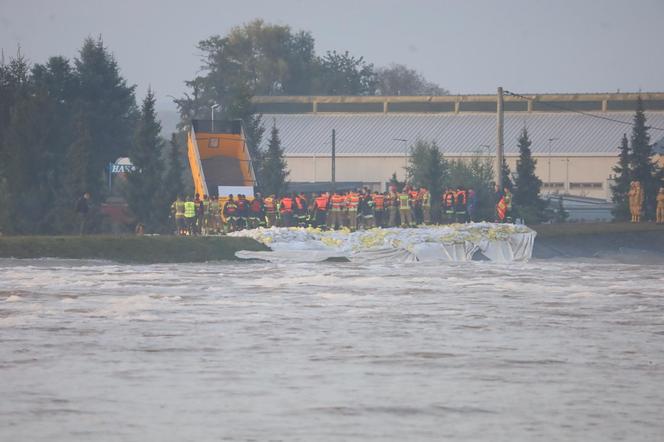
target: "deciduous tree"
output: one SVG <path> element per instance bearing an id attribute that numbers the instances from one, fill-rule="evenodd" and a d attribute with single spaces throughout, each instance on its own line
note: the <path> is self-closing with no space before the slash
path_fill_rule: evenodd
<path id="1" fill-rule="evenodd" d="M 377 89 L 377 94 L 382 95 L 449 95 L 448 91 L 436 84 L 425 79 L 419 72 L 404 65 L 392 63 L 391 65 L 377 69 L 376 73 Z"/>

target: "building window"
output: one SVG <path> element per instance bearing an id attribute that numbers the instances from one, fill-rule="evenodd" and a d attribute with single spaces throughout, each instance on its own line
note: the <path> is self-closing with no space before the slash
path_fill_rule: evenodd
<path id="1" fill-rule="evenodd" d="M 600 189 L 604 188 L 602 183 L 595 182 L 592 182 L 588 183 L 570 183 L 570 189 Z"/>
<path id="2" fill-rule="evenodd" d="M 561 189 L 565 188 L 564 183 L 560 182 L 549 182 L 551 183 L 545 182 L 542 187 L 549 189 Z"/>

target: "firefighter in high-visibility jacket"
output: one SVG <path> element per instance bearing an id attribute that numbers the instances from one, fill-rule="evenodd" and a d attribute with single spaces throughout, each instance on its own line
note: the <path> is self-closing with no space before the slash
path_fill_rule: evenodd
<path id="1" fill-rule="evenodd" d="M 411 215 L 413 219 L 413 224 L 421 224 L 423 221 L 422 216 L 422 212 L 421 201 L 419 197 L 419 191 L 411 188 L 408 192 L 410 199 L 411 211 Z"/>
<path id="2" fill-rule="evenodd" d="M 359 205 L 360 201 L 360 195 L 355 192 L 350 192 L 346 198 L 346 205 L 348 212 L 349 228 L 353 231 L 357 230 L 358 212 Z"/>
<path id="3" fill-rule="evenodd" d="M 237 206 L 236 213 L 236 229 L 240 230 L 244 229 L 248 227 L 249 207 L 249 202 L 244 194 L 238 194 L 235 202 Z"/>
<path id="4" fill-rule="evenodd" d="M 452 189 L 448 189 L 443 193 L 442 200 L 442 211 L 446 221 L 448 222 L 453 222 L 454 218 L 455 210 L 455 193 Z"/>
<path id="5" fill-rule="evenodd" d="M 395 188 L 391 188 L 391 189 L 387 196 L 386 201 L 386 206 L 388 214 L 388 227 L 398 227 L 399 211 L 399 203 L 398 194 Z"/>
<path id="6" fill-rule="evenodd" d="M 187 233 L 190 235 L 194 235 L 196 232 L 196 204 L 192 201 L 191 197 L 187 197 L 184 206 L 184 214 Z"/>
<path id="7" fill-rule="evenodd" d="M 411 200 L 409 192 L 405 189 L 403 192 L 398 194 L 399 213 L 402 227 L 409 227 L 413 225 L 413 220 L 411 208 Z"/>
<path id="8" fill-rule="evenodd" d="M 207 235 L 211 223 L 210 210 L 210 201 L 207 195 L 204 194 L 202 200 L 200 204 L 201 221 L 200 230 L 203 235 Z"/>
<path id="9" fill-rule="evenodd" d="M 507 222 L 512 222 L 512 194 L 508 187 L 504 187 L 503 193 L 504 197 L 506 211 L 505 212 L 505 218 Z"/>
<path id="10" fill-rule="evenodd" d="M 372 198 L 374 205 L 374 220 L 376 227 L 383 227 L 385 220 L 385 199 L 386 199 L 385 195 L 380 193 L 376 191 L 372 196 Z"/>
<path id="11" fill-rule="evenodd" d="M 336 229 L 339 227 L 343 226 L 343 222 L 342 215 L 345 205 L 346 200 L 345 197 L 337 192 L 334 192 L 330 199 L 330 210 L 327 217 L 327 224 L 329 229 Z"/>
<path id="12" fill-rule="evenodd" d="M 326 193 L 321 193 L 314 199 L 313 212 L 313 223 L 315 227 L 322 227 L 326 225 L 326 221 L 328 209 L 329 201 L 329 195 Z"/>
<path id="13" fill-rule="evenodd" d="M 419 194 L 419 198 L 421 202 L 422 216 L 422 220 L 425 225 L 431 224 L 431 195 L 429 191 L 425 187 L 421 187 Z"/>
<path id="14" fill-rule="evenodd" d="M 303 227 L 307 225 L 308 211 L 308 202 L 305 195 L 302 191 L 301 193 L 297 195 L 293 194 L 294 207 L 293 216 L 294 220 L 294 224 Z"/>
<path id="15" fill-rule="evenodd" d="M 467 192 L 463 186 L 459 186 L 455 193 L 455 207 L 454 209 L 456 222 L 461 223 L 465 223 L 467 219 Z"/>
<path id="16" fill-rule="evenodd" d="M 263 199 L 260 193 L 256 193 L 253 200 L 249 203 L 248 220 L 247 220 L 249 228 L 256 228 L 260 226 L 264 217 L 264 206 Z"/>
<path id="17" fill-rule="evenodd" d="M 264 203 L 265 217 L 267 227 L 272 227 L 277 225 L 277 202 L 276 198 L 274 194 L 272 194 L 265 198 L 263 202 Z"/>
<path id="18" fill-rule="evenodd" d="M 235 231 L 237 228 L 237 221 L 238 207 L 237 202 L 233 199 L 233 195 L 231 193 L 224 205 L 223 209 L 223 213 L 225 224 L 226 231 L 229 232 Z"/>
<path id="19" fill-rule="evenodd" d="M 287 195 L 281 199 L 280 204 L 280 212 L 282 223 L 284 227 L 291 227 L 293 224 L 293 220 L 294 198 Z"/>
<path id="20" fill-rule="evenodd" d="M 178 195 L 177 199 L 172 203 L 171 207 L 171 211 L 173 218 L 174 216 L 176 231 L 176 235 L 184 235 L 186 232 L 186 227 L 184 215 L 185 203 L 182 199 L 182 197 Z"/>
<path id="21" fill-rule="evenodd" d="M 359 211 L 360 215 L 361 225 L 364 229 L 370 229 L 375 227 L 375 203 L 370 193 L 368 191 L 360 196 Z"/>
<path id="22" fill-rule="evenodd" d="M 212 233 L 216 234 L 220 233 L 221 227 L 221 215 L 219 199 L 217 195 L 212 195 L 210 199 L 209 211 L 210 223 L 209 229 Z"/>

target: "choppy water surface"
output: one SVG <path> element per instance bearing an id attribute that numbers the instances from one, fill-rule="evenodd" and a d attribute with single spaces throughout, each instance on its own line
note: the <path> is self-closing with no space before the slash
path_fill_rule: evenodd
<path id="1" fill-rule="evenodd" d="M 287 265 L 263 263 L 131 266 L 75 261 L 0 261 L 0 440 L 442 440 L 662 440 L 664 433 L 664 266 L 538 261 L 525 264 L 500 265 L 483 262 L 442 266 L 414 265 L 405 266 L 341 264 Z"/>

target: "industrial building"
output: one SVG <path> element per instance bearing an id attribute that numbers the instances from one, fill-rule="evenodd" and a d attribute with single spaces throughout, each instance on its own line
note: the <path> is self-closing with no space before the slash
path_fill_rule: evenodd
<path id="1" fill-rule="evenodd" d="M 409 147 L 418 140 L 435 141 L 447 159 L 465 159 L 475 155 L 494 156 L 496 140 L 496 95 L 389 97 L 383 96 L 360 97 L 354 96 L 318 97 L 260 96 L 253 99 L 258 112 L 263 114 L 263 124 L 266 130 L 261 147 L 266 149 L 272 124 L 278 128 L 290 172 L 290 181 L 296 185 L 324 183 L 331 181 L 332 129 L 336 132 L 336 183 L 361 183 L 375 189 L 383 189 L 393 172 L 400 179 L 404 178 Z M 641 97 L 651 131 L 651 140 L 660 151 L 659 160 L 664 166 L 661 147 L 664 143 L 664 93 L 614 93 L 610 94 L 552 94 L 505 96 L 504 136 L 505 156 L 513 173 L 518 155 L 517 140 L 522 129 L 527 127 L 532 143 L 531 149 L 537 161 L 536 173 L 543 182 L 543 193 L 557 193 L 605 199 L 610 199 L 610 182 L 623 134 L 630 135 L 637 97 Z"/>

